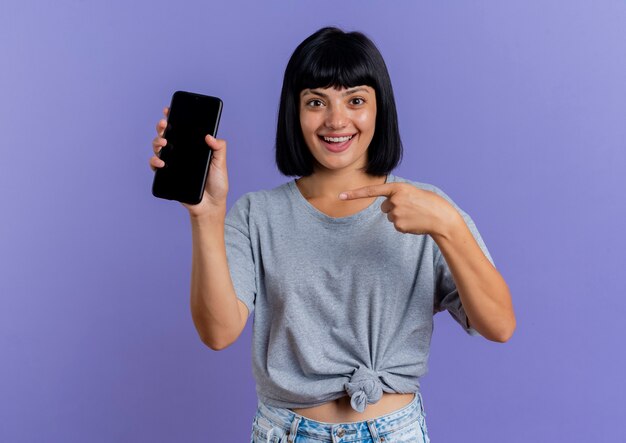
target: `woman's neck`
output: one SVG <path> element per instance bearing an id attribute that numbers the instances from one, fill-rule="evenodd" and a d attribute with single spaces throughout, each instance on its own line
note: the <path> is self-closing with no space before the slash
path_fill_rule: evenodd
<path id="1" fill-rule="evenodd" d="M 302 194 L 307 199 L 339 200 L 339 194 L 344 191 L 348 191 L 362 187 L 378 184 L 382 184 L 386 182 L 387 176 L 372 176 L 360 171 L 353 171 L 339 172 L 335 171 L 321 172 L 313 172 L 313 174 L 296 180 L 296 183 Z"/>

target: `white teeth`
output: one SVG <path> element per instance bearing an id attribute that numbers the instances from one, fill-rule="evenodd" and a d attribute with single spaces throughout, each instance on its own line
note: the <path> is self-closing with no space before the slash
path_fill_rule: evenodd
<path id="1" fill-rule="evenodd" d="M 338 137 L 327 137 L 323 136 L 324 140 L 328 142 L 344 142 L 349 140 L 353 137 L 352 136 Z"/>

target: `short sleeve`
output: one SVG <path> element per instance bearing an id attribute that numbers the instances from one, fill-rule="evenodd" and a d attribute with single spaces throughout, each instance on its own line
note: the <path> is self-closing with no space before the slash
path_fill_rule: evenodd
<path id="1" fill-rule="evenodd" d="M 250 316 L 253 312 L 257 291 L 255 264 L 249 226 L 249 199 L 247 194 L 239 198 L 227 213 L 225 220 L 225 246 L 229 269 L 234 288 L 237 297 L 247 306 Z"/>
<path id="2" fill-rule="evenodd" d="M 466 333 L 473 336 L 480 335 L 474 328 L 468 326 L 468 319 L 460 299 L 456 285 L 449 267 L 438 246 L 435 244 L 434 268 L 435 278 L 434 313 L 447 310 L 454 319 L 459 323 Z M 445 194 L 437 188 L 436 192 L 453 204 L 462 216 L 465 222 L 482 251 L 495 268 L 494 262 L 475 224 L 469 215 L 466 213 Z"/>

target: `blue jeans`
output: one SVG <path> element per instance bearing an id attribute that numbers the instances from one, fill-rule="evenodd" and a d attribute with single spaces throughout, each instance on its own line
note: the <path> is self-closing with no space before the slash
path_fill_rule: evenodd
<path id="1" fill-rule="evenodd" d="M 328 423 L 312 420 L 295 413 L 289 409 L 266 405 L 259 401 L 257 411 L 253 421 L 251 443 L 306 443 L 329 442 L 335 443 L 346 442 L 371 443 L 429 443 L 422 397 L 420 392 L 417 392 L 414 399 L 409 404 L 398 410 L 377 418 L 358 422 L 340 423 Z"/>

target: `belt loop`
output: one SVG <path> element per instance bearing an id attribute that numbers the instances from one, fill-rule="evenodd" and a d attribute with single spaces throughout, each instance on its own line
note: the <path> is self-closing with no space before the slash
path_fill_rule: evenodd
<path id="1" fill-rule="evenodd" d="M 297 431 L 301 418 L 300 416 L 296 414 L 293 419 L 291 425 L 287 441 L 289 443 L 293 443 L 295 440 L 297 433 Z"/>
<path id="2" fill-rule="evenodd" d="M 266 439 L 266 443 L 271 443 L 274 435 L 275 427 L 272 427 L 268 433 L 267 434 Z"/>
<path id="3" fill-rule="evenodd" d="M 368 420 L 367 423 L 369 429 L 372 437 L 373 442 L 379 443 L 378 442 L 380 441 L 377 429 L 375 425 L 375 420 Z"/>
<path id="4" fill-rule="evenodd" d="M 424 416 L 426 415 L 423 400 L 423 396 L 422 398 L 421 392 L 418 391 L 419 398 L 420 402 L 420 406 L 423 417 Z"/>

